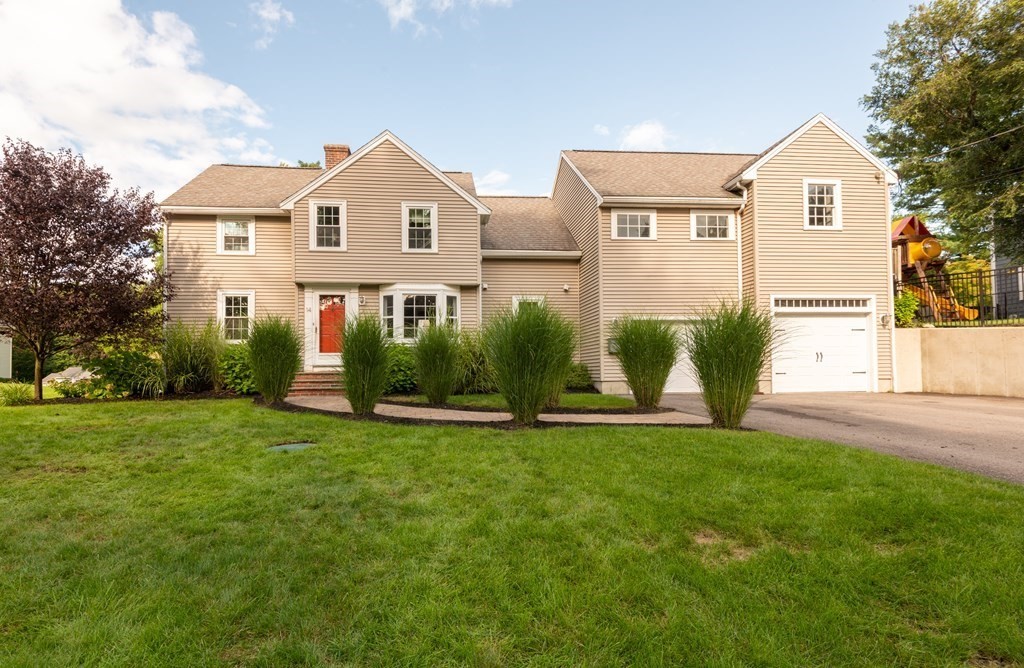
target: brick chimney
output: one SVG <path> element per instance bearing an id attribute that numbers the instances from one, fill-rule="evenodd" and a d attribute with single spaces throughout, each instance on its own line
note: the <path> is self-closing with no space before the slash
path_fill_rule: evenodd
<path id="1" fill-rule="evenodd" d="M 340 144 L 324 144 L 324 157 L 325 155 L 324 169 L 329 170 L 339 163 L 348 158 L 351 152 L 348 145 Z"/>

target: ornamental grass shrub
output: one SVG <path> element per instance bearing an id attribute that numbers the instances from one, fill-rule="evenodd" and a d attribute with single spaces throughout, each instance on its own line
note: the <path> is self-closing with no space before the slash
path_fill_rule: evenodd
<path id="1" fill-rule="evenodd" d="M 657 408 L 663 395 L 669 374 L 679 358 L 681 343 L 675 324 L 669 321 L 649 316 L 623 316 L 612 323 L 611 334 L 616 343 L 618 361 L 638 407 L 649 409 Z"/>
<path id="2" fill-rule="evenodd" d="M 714 425 L 718 427 L 734 429 L 739 427 L 757 389 L 759 379 L 770 358 L 776 337 L 770 314 L 758 309 L 751 299 L 736 303 L 724 302 L 701 313 L 684 332 L 684 345 L 697 380 L 700 386 L 704 403 Z"/>
<path id="3" fill-rule="evenodd" d="M 258 319 L 254 322 L 248 339 L 248 354 L 251 364 L 253 384 L 267 403 L 274 403 L 282 400 L 287 396 L 296 375 L 301 367 L 303 342 L 293 323 L 289 320 L 278 316 L 271 316 Z"/>
<path id="4" fill-rule="evenodd" d="M 430 404 L 444 404 L 455 391 L 463 374 L 461 366 L 459 333 L 452 324 L 446 323 L 427 327 L 420 332 L 413 349 L 416 365 L 416 383 Z"/>
<path id="5" fill-rule="evenodd" d="M 460 341 L 459 350 L 462 375 L 456 390 L 457 394 L 489 394 L 497 391 L 492 368 L 488 362 L 484 351 L 483 336 L 481 330 L 467 329 L 460 332 Z"/>
<path id="6" fill-rule="evenodd" d="M 216 322 L 208 321 L 204 326 L 192 326 L 179 321 L 171 324 L 166 328 L 162 353 L 168 389 L 175 393 L 189 393 L 219 390 L 221 386 L 220 361 L 226 345 L 221 328 Z"/>
<path id="7" fill-rule="evenodd" d="M 5 383 L 0 382 L 0 407 L 5 407 L 25 405 L 31 403 L 34 397 L 34 388 L 32 385 L 17 382 Z"/>
<path id="8" fill-rule="evenodd" d="M 342 349 L 342 378 L 348 399 L 354 413 L 358 415 L 371 414 L 388 386 L 393 344 L 376 316 L 364 315 L 346 323 Z"/>
<path id="9" fill-rule="evenodd" d="M 514 311 L 506 309 L 495 314 L 485 329 L 483 341 L 486 359 L 493 371 L 495 382 L 517 424 L 532 424 L 550 398 L 563 388 L 575 349 L 575 331 L 572 325 L 546 304 L 541 303 Z"/>

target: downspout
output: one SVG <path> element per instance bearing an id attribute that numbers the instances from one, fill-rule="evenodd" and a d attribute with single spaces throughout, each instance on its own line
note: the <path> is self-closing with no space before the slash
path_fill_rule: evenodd
<path id="1" fill-rule="evenodd" d="M 742 195 L 742 200 L 736 215 L 737 216 L 735 228 L 736 234 L 737 257 L 738 279 L 738 300 L 743 301 L 743 264 L 741 223 L 743 213 L 748 203 L 748 188 L 738 181 L 736 185 L 741 191 Z"/>

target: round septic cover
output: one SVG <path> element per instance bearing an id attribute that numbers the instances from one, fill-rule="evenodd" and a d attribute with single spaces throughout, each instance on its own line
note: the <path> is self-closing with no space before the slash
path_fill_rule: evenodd
<path id="1" fill-rule="evenodd" d="M 308 442 L 299 442 L 295 443 L 289 443 L 272 446 L 266 448 L 270 451 L 289 452 L 303 450 L 316 444 Z"/>

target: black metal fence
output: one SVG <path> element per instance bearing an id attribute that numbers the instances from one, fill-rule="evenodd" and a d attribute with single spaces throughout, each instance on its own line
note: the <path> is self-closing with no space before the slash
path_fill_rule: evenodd
<path id="1" fill-rule="evenodd" d="M 918 300 L 917 321 L 938 326 L 1001 326 L 1024 325 L 1024 267 L 1009 267 L 990 270 L 948 274 L 941 272 L 931 273 L 925 278 L 918 276 L 895 284 L 896 295 L 908 291 Z"/>

